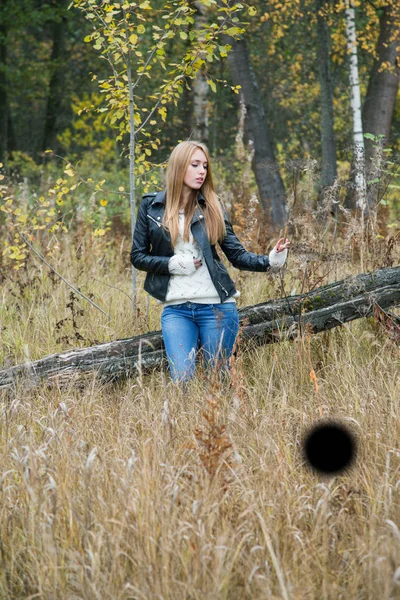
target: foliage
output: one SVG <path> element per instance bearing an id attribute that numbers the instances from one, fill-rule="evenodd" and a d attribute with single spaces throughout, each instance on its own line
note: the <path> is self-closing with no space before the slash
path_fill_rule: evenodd
<path id="1" fill-rule="evenodd" d="M 146 0 L 140 4 L 126 1 L 113 3 L 108 1 L 74 0 L 74 7 L 82 10 L 93 25 L 93 32 L 85 38 L 108 62 L 111 68 L 110 77 L 98 81 L 100 90 L 105 96 L 106 106 L 99 107 L 97 111 L 106 113 L 106 122 L 118 130 L 117 141 L 122 142 L 134 126 L 136 171 L 143 176 L 142 183 L 147 191 L 148 185 L 154 186 L 158 181 L 150 170 L 152 166 L 150 159 L 152 152 L 159 148 L 161 141 L 158 136 L 161 130 L 154 128 L 152 134 L 148 129 L 157 125 L 157 119 L 166 122 L 168 104 L 172 102 L 176 105 L 182 93 L 187 80 L 195 78 L 200 68 L 227 55 L 229 47 L 218 45 L 218 36 L 222 31 L 235 37 L 244 31 L 235 24 L 244 5 L 235 2 L 231 7 L 226 1 L 216 8 L 217 19 L 199 30 L 189 29 L 194 21 L 195 8 L 184 0 L 176 0 L 167 4 L 154 1 L 152 5 Z M 166 48 L 169 41 L 180 39 L 179 57 L 176 62 L 167 62 Z M 148 95 L 142 85 L 146 79 L 153 80 L 156 69 L 163 71 L 162 81 Z M 216 91 L 215 79 L 209 78 L 208 83 L 212 90 Z M 129 110 L 133 101 L 133 123 Z M 210 0 L 209 5 L 216 5 L 216 0 Z M 182 44 L 189 39 L 189 45 Z M 220 16 L 220 23 L 215 22 Z M 97 74 L 92 78 L 97 81 Z"/>

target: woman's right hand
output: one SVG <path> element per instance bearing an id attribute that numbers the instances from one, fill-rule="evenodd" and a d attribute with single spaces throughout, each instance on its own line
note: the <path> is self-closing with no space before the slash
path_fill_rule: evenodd
<path id="1" fill-rule="evenodd" d="M 170 258 L 168 265 L 170 273 L 176 275 L 190 275 L 202 266 L 202 260 L 189 256 L 174 255 L 174 256 Z"/>

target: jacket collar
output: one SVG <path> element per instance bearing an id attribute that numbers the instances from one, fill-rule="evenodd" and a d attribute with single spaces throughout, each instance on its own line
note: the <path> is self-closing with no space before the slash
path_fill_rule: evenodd
<path id="1" fill-rule="evenodd" d="M 161 190 L 163 191 L 158 192 L 152 202 L 152 205 L 156 203 L 160 203 L 165 205 L 166 194 L 166 190 Z M 198 201 L 201 205 L 206 203 L 206 201 L 204 197 L 200 191 L 198 193 Z"/>

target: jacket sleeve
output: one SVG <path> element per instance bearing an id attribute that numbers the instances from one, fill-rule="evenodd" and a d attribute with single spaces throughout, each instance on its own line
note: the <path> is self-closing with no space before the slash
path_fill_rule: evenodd
<path id="1" fill-rule="evenodd" d="M 150 246 L 149 225 L 147 217 L 147 199 L 143 198 L 139 208 L 133 238 L 132 247 L 130 255 L 131 262 L 134 267 L 140 270 L 158 274 L 170 274 L 168 267 L 168 263 L 171 257 L 165 256 L 155 256 L 150 254 Z"/>
<path id="2" fill-rule="evenodd" d="M 226 234 L 224 239 L 219 245 L 232 265 L 236 268 L 243 270 L 259 272 L 265 271 L 270 267 L 269 257 L 266 255 L 260 255 L 246 251 L 235 234 L 226 212 L 221 202 L 226 229 Z"/>

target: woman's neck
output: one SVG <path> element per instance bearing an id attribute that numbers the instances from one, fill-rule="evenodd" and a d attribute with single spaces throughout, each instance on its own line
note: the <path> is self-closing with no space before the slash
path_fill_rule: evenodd
<path id="1" fill-rule="evenodd" d="M 186 208 L 187 205 L 191 203 L 191 202 L 197 195 L 196 191 L 188 189 L 190 190 L 183 189 L 182 192 L 180 200 L 179 208 L 182 209 Z"/>

